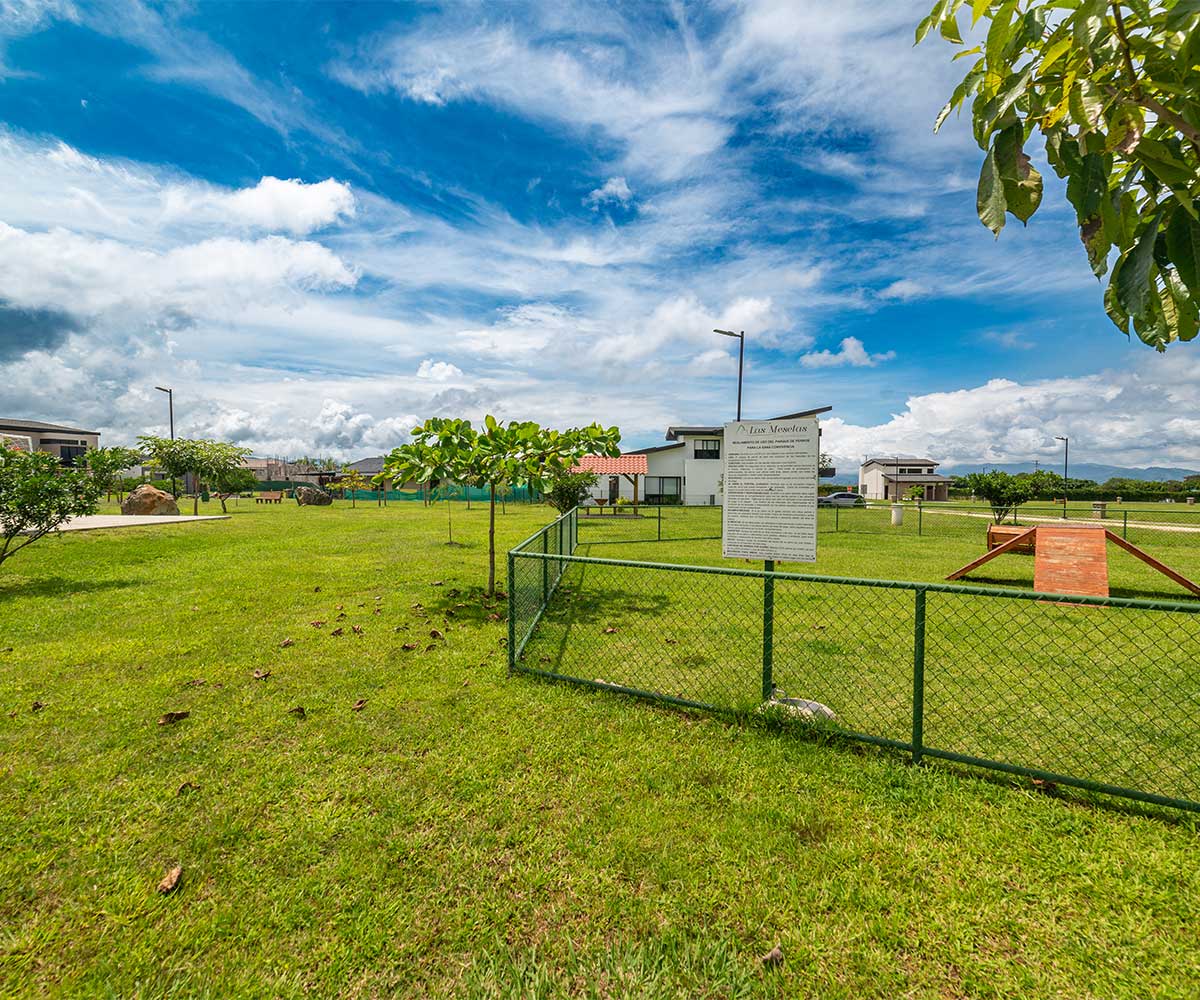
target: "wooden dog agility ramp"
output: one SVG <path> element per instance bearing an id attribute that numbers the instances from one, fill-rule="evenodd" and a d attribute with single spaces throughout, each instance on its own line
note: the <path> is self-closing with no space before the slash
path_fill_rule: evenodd
<path id="1" fill-rule="evenodd" d="M 1039 525 L 1020 532 L 948 576 L 947 581 L 960 579 L 997 556 L 1028 546 L 1031 541 L 1035 558 L 1034 575 L 1034 589 L 1039 592 L 1091 596 L 1109 596 L 1106 542 L 1111 541 L 1195 595 L 1200 596 L 1200 586 L 1160 562 L 1141 549 L 1107 529 L 1097 526 Z"/>

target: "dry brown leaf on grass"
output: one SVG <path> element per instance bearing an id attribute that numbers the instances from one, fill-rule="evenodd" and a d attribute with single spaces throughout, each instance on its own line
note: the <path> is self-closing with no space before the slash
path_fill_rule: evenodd
<path id="1" fill-rule="evenodd" d="M 364 698 L 360 698 L 351 706 L 351 710 L 357 712 L 362 710 L 365 706 L 368 701 Z"/>
<path id="2" fill-rule="evenodd" d="M 441 586 L 443 585 L 443 581 L 439 580 L 438 581 L 434 581 L 429 585 L 434 586 Z"/>
<path id="3" fill-rule="evenodd" d="M 444 633 L 437 629 L 431 629 L 429 634 L 432 638 L 436 639 L 440 639 L 444 638 Z"/>
<path id="4" fill-rule="evenodd" d="M 501 620 L 501 616 L 496 613 L 492 613 L 487 616 L 487 620 L 494 622 L 497 622 Z"/>
<path id="5" fill-rule="evenodd" d="M 303 706 L 298 705 L 288 710 L 287 714 L 292 715 L 299 719 L 306 719 L 306 712 Z"/>
<path id="6" fill-rule="evenodd" d="M 191 713 L 186 710 L 181 711 L 169 711 L 163 714 L 158 721 L 159 726 L 170 725 L 187 718 Z"/>
<path id="7" fill-rule="evenodd" d="M 340 611 L 344 609 L 344 604 L 338 604 L 336 605 L 335 606 L 335 610 L 339 610 Z"/>
<path id="8" fill-rule="evenodd" d="M 322 591 L 320 586 L 316 586 L 313 590 L 314 593 L 318 593 Z"/>
<path id="9" fill-rule="evenodd" d="M 415 650 L 419 648 L 417 644 L 409 643 L 403 643 L 400 648 L 405 651 L 411 651 Z"/>
<path id="10" fill-rule="evenodd" d="M 344 629 L 341 627 L 337 627 L 330 632 L 331 637 L 338 637 L 344 635 Z"/>
<path id="11" fill-rule="evenodd" d="M 326 624 L 326 620 L 314 620 L 309 623 L 312 627 L 320 629 L 322 627 Z"/>
<path id="12" fill-rule="evenodd" d="M 759 958 L 763 965 L 769 967 L 777 967 L 783 964 L 784 960 L 783 952 L 780 946 L 776 945 L 767 953 Z"/>
<path id="13" fill-rule="evenodd" d="M 352 625 L 352 631 L 356 634 L 360 635 L 364 634 L 364 630 L 363 626 L 355 624 L 356 625 Z"/>
<path id="14" fill-rule="evenodd" d="M 603 630 L 603 634 L 614 634 L 619 630 L 615 627 L 611 627 L 607 627 Z"/>
<path id="15" fill-rule="evenodd" d="M 281 642 L 280 645 L 281 648 L 286 648 L 294 645 L 294 640 L 291 638 L 287 638 Z"/>
<path id="16" fill-rule="evenodd" d="M 335 615 L 335 620 L 344 620 L 348 615 L 344 612 L 340 612 L 336 617 Z"/>
<path id="17" fill-rule="evenodd" d="M 256 680 L 265 680 L 273 674 L 270 670 L 255 670 L 252 677 Z"/>
<path id="18" fill-rule="evenodd" d="M 158 885 L 157 892 L 164 895 L 169 894 L 177 888 L 180 882 L 183 869 L 181 865 L 176 865 L 166 873 Z"/>
<path id="19" fill-rule="evenodd" d="M 438 648 L 435 644 L 431 643 L 425 647 L 425 651 L 428 652 L 436 650 Z"/>
<path id="20" fill-rule="evenodd" d="M 176 796 L 180 796 L 200 789 L 199 785 L 189 780 L 179 785 L 176 791 Z"/>

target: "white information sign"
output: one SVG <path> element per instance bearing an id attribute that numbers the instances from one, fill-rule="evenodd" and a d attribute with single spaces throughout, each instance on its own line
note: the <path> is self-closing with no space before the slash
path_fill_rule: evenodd
<path id="1" fill-rule="evenodd" d="M 818 422 L 814 417 L 794 420 L 729 422 L 725 426 L 722 554 L 726 557 L 805 562 L 816 562 L 816 509 L 819 449 Z"/>

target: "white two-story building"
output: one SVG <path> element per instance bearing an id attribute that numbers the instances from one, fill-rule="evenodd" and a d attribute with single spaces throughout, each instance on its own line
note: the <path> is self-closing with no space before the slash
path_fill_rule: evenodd
<path id="1" fill-rule="evenodd" d="M 921 499 L 928 501 L 944 501 L 948 499 L 948 489 L 951 478 L 937 473 L 938 462 L 929 459 L 905 456 L 867 458 L 859 469 L 859 492 L 869 500 L 886 500 L 905 499 L 915 487 L 921 488 Z"/>
<path id="2" fill-rule="evenodd" d="M 671 426 L 666 433 L 668 444 L 629 451 L 626 455 L 645 455 L 647 462 L 647 470 L 640 484 L 638 500 L 648 504 L 718 505 L 722 503 L 724 464 L 723 457 L 724 425 L 699 426 Z M 592 496 L 614 502 L 621 497 L 633 500 L 633 484 L 627 477 L 615 475 L 601 477 L 592 491 Z M 797 419 L 815 416 L 833 409 L 826 406 L 770 418 L 776 420 Z"/>

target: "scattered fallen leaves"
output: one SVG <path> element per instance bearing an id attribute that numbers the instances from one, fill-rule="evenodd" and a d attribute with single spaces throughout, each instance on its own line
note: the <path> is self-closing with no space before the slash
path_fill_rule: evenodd
<path id="1" fill-rule="evenodd" d="M 614 634 L 619 630 L 615 627 L 611 627 L 607 627 L 603 630 L 603 634 Z"/>
<path id="2" fill-rule="evenodd" d="M 178 797 L 200 789 L 199 785 L 189 780 L 190 781 L 185 781 L 177 787 L 176 796 Z"/>
<path id="3" fill-rule="evenodd" d="M 287 638 L 281 642 L 280 645 L 281 648 L 286 648 L 294 645 L 294 640 L 291 638 Z"/>
<path id="4" fill-rule="evenodd" d="M 272 675 L 272 671 L 268 670 L 256 670 L 252 673 L 255 680 L 265 680 Z"/>
<path id="5" fill-rule="evenodd" d="M 367 700 L 363 698 L 359 698 L 351 707 L 351 710 L 356 712 L 361 711 L 365 707 Z"/>
<path id="6" fill-rule="evenodd" d="M 437 649 L 436 645 L 431 643 L 425 647 L 425 651 L 428 652 L 433 651 Z"/>
<path id="7" fill-rule="evenodd" d="M 665 639 L 666 644 L 678 644 L 678 640 L 671 638 Z"/>
<path id="8" fill-rule="evenodd" d="M 298 705 L 288 710 L 286 714 L 292 715 L 299 719 L 306 719 L 306 712 L 303 706 Z"/>
<path id="9" fill-rule="evenodd" d="M 356 634 L 364 634 L 364 630 L 363 626 L 355 624 L 356 625 L 352 625 L 352 631 Z"/>
<path id="10" fill-rule="evenodd" d="M 814 630 L 824 630 L 827 626 L 823 624 L 813 625 L 812 628 Z"/>
<path id="11" fill-rule="evenodd" d="M 335 619 L 339 621 L 348 618 L 347 614 L 344 612 L 339 612 Z"/>
<path id="12" fill-rule="evenodd" d="M 382 596 L 380 595 L 375 595 L 374 598 L 375 601 L 378 602 L 382 601 Z"/>
<path id="13" fill-rule="evenodd" d="M 338 604 L 336 605 L 335 606 L 335 610 L 339 610 L 339 611 L 344 609 L 344 604 Z"/>
<path id="14" fill-rule="evenodd" d="M 159 726 L 170 725 L 189 717 L 190 712 L 186 710 L 180 711 L 168 711 L 161 716 L 158 721 Z"/>
<path id="15" fill-rule="evenodd" d="M 320 629 L 319 628 L 323 627 L 327 622 L 323 620 L 314 620 L 309 623 L 312 627 Z"/>
<path id="16" fill-rule="evenodd" d="M 498 589 L 495 593 L 495 596 L 500 599 L 507 599 L 508 596 L 506 592 Z"/>
<path id="17" fill-rule="evenodd" d="M 464 687 L 468 687 L 470 682 L 468 681 L 470 680 L 464 680 L 462 686 Z"/>
<path id="18" fill-rule="evenodd" d="M 314 593 L 318 593 L 322 591 L 320 586 L 316 586 L 315 588 L 314 586 Z"/>
<path id="19" fill-rule="evenodd" d="M 166 873 L 158 885 L 157 892 L 164 895 L 169 894 L 177 888 L 180 882 L 183 869 L 181 865 L 177 865 Z"/>
<path id="20" fill-rule="evenodd" d="M 405 651 L 412 651 L 418 649 L 418 645 L 411 643 L 405 643 L 401 645 L 401 649 Z"/>
<path id="21" fill-rule="evenodd" d="M 196 612 L 200 610 L 199 606 L 197 606 L 193 605 L 192 607 L 191 605 L 191 611 Z"/>
<path id="22" fill-rule="evenodd" d="M 344 635 L 344 629 L 339 626 L 330 632 L 331 637 L 338 637 Z"/>
<path id="23" fill-rule="evenodd" d="M 497 622 L 501 620 L 501 616 L 496 613 L 492 613 L 487 616 L 487 620 Z"/>
<path id="24" fill-rule="evenodd" d="M 437 629 L 431 629 L 429 635 L 434 639 L 440 639 L 444 638 L 444 633 Z"/>
<path id="25" fill-rule="evenodd" d="M 382 613 L 382 609 L 383 608 L 377 607 L 373 609 L 373 614 L 378 614 Z"/>
<path id="26" fill-rule="evenodd" d="M 14 647 L 8 646 L 3 648 L 2 652 L 9 653 L 14 651 Z"/>
<path id="27" fill-rule="evenodd" d="M 429 585 L 434 586 L 441 586 L 443 585 L 443 581 L 439 580 L 438 581 L 434 581 Z"/>
<path id="28" fill-rule="evenodd" d="M 412 610 L 421 610 L 424 606 L 419 602 L 411 605 Z"/>
<path id="29" fill-rule="evenodd" d="M 783 964 L 784 960 L 783 952 L 780 946 L 776 944 L 769 952 L 762 956 L 760 960 L 764 966 L 771 967 L 777 967 Z"/>

